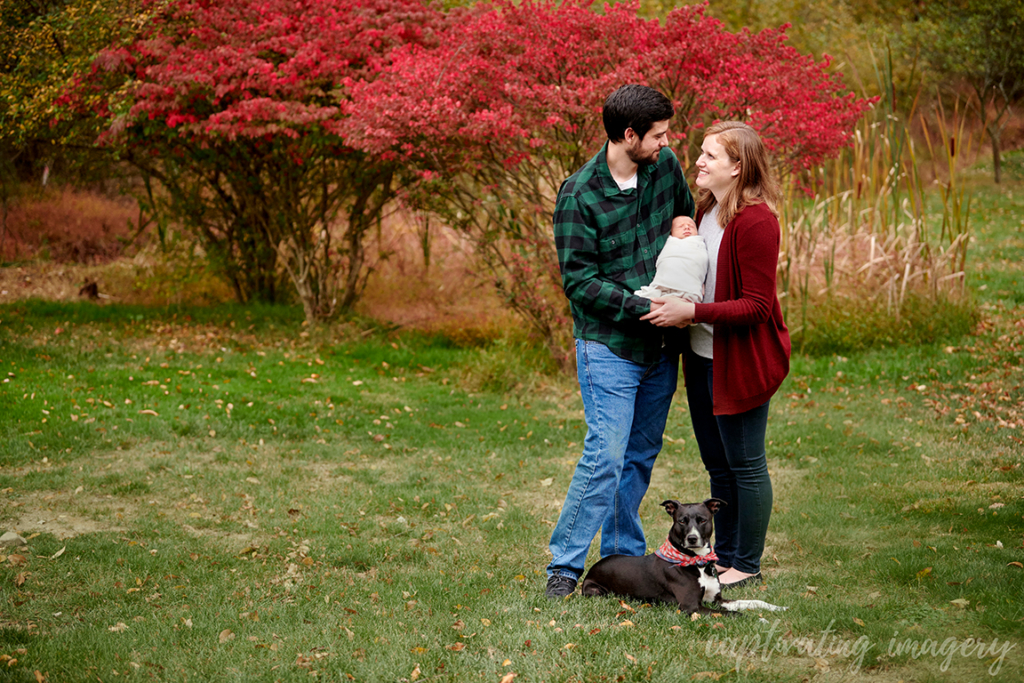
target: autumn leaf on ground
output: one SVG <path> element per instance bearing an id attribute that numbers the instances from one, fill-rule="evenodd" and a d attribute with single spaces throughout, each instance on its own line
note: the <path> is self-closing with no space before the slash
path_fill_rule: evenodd
<path id="1" fill-rule="evenodd" d="M 119 622 L 112 626 L 108 627 L 108 630 L 112 632 L 122 632 L 127 630 L 128 626 L 123 622 Z"/>
<path id="2" fill-rule="evenodd" d="M 954 605 L 961 609 L 966 608 L 970 603 L 970 601 L 963 598 L 959 598 L 949 601 Z"/>
<path id="3" fill-rule="evenodd" d="M 458 642 L 447 646 L 446 645 L 446 649 L 457 652 L 464 650 L 466 646 L 465 643 Z"/>
<path id="4" fill-rule="evenodd" d="M 506 673 L 502 678 L 499 683 L 512 683 L 513 679 L 517 677 L 518 673 Z"/>
<path id="5" fill-rule="evenodd" d="M 219 643 L 223 644 L 235 638 L 235 634 L 229 629 L 224 629 L 219 635 Z"/>

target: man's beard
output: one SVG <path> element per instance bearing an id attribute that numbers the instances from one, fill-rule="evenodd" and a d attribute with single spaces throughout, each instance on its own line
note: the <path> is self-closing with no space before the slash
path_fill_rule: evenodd
<path id="1" fill-rule="evenodd" d="M 657 164 L 660 148 L 656 148 L 653 152 L 643 156 L 637 148 L 629 147 L 626 150 L 627 156 L 631 161 L 639 166 L 640 166 Z"/>

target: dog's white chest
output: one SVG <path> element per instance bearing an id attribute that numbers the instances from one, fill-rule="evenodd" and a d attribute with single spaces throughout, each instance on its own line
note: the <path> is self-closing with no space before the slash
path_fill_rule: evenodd
<path id="1" fill-rule="evenodd" d="M 698 576 L 698 581 L 703 593 L 702 602 L 707 603 L 713 603 L 718 597 L 721 591 L 720 583 L 712 568 L 708 567 L 701 567 Z"/>

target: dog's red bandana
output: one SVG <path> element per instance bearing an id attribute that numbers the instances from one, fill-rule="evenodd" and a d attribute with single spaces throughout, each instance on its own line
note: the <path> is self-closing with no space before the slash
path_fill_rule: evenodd
<path id="1" fill-rule="evenodd" d="M 713 550 L 702 556 L 683 554 L 673 546 L 669 540 L 666 540 L 660 548 L 655 553 L 658 557 L 669 562 L 683 566 L 704 566 L 719 559 Z"/>

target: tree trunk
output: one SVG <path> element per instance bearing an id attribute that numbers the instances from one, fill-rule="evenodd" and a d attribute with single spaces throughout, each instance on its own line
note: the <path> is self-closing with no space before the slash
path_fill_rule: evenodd
<path id="1" fill-rule="evenodd" d="M 994 183 L 1001 184 L 1001 131 L 994 125 L 989 125 L 988 130 L 992 145 L 994 176 Z"/>
<path id="2" fill-rule="evenodd" d="M 2 263 L 4 259 L 4 249 L 7 231 L 8 202 L 7 193 L 3 192 L 0 198 L 0 226 L 0 263 Z"/>

